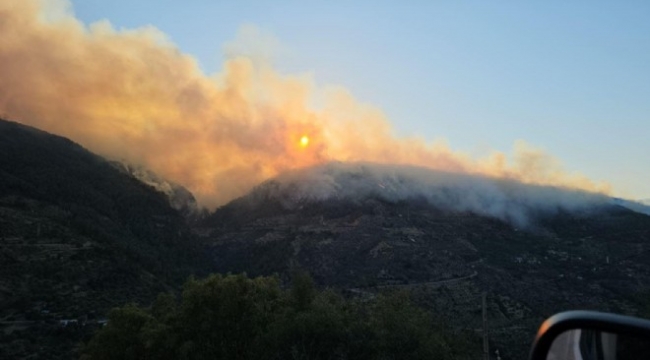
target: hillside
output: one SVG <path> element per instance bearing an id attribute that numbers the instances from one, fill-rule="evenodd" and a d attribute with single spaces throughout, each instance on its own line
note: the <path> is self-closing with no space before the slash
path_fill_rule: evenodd
<path id="1" fill-rule="evenodd" d="M 487 294 L 491 348 L 499 350 L 503 359 L 525 358 L 535 329 L 544 318 L 558 311 L 576 308 L 601 310 L 636 315 L 648 300 L 641 296 L 650 291 L 650 266 L 646 260 L 650 243 L 650 216 L 630 210 L 629 202 L 574 190 L 523 184 L 510 180 L 449 173 L 413 167 L 355 163 L 332 163 L 285 173 L 258 186 L 246 196 L 233 201 L 203 219 L 196 216 L 194 197 L 186 190 L 143 169 L 107 161 L 66 139 L 8 121 L 0 121 L 0 328 L 0 358 L 20 358 L 32 354 L 53 358 L 70 358 L 77 343 L 103 323 L 108 309 L 131 302 L 147 306 L 158 292 L 174 291 L 191 274 L 247 272 L 250 276 L 278 274 L 285 283 L 294 268 L 306 269 L 320 286 L 333 287 L 352 297 L 374 297 L 383 290 L 411 289 L 416 301 L 459 330 L 481 331 L 481 296 Z"/>
<path id="2" fill-rule="evenodd" d="M 177 211 L 190 223 L 197 221 L 208 212 L 206 209 L 200 209 L 192 193 L 184 187 L 178 184 L 169 181 L 142 166 L 136 166 L 125 162 L 111 161 L 110 163 L 116 168 L 122 172 L 131 176 L 143 183 L 153 188 L 167 197 L 170 206 Z"/>
<path id="3" fill-rule="evenodd" d="M 544 318 L 556 312 L 569 309 L 594 309 L 635 315 L 645 300 L 638 297 L 650 289 L 650 264 L 646 261 L 650 244 L 650 217 L 617 205 L 600 196 L 579 195 L 581 200 L 562 204 L 549 201 L 553 196 L 538 197 L 545 200 L 533 200 L 538 193 L 557 193 L 556 199 L 565 199 L 576 195 L 564 190 L 517 184 L 512 198 L 504 191 L 502 203 L 527 204 L 518 210 L 527 214 L 526 222 L 500 216 L 507 208 L 491 216 L 480 209 L 464 210 L 450 206 L 439 196 L 428 197 L 412 191 L 406 196 L 394 196 L 403 192 L 396 184 L 404 184 L 404 189 L 418 188 L 403 171 L 392 172 L 392 185 L 374 175 L 379 172 L 369 170 L 367 164 L 348 172 L 340 172 L 340 166 L 317 168 L 298 178 L 271 180 L 249 194 L 219 209 L 203 223 L 202 233 L 219 272 L 247 271 L 249 275 L 285 274 L 295 267 L 307 269 L 320 284 L 348 289 L 352 295 L 367 296 L 386 289 L 412 289 L 422 303 L 460 328 L 476 330 L 481 328 L 481 293 L 487 293 L 492 348 L 498 348 L 504 359 L 525 357 L 536 328 Z M 444 195 L 462 202 L 462 196 L 446 183 Z M 332 192 L 310 192 L 314 183 L 327 183 Z M 382 184 L 371 191 L 363 193 L 358 184 Z M 391 195 L 378 191 L 391 187 Z"/>
<path id="4" fill-rule="evenodd" d="M 117 169 L 104 159 L 89 152 L 69 140 L 12 122 L 0 120 L 0 328 L 0 358 L 18 358 L 26 354 L 48 354 L 47 358 L 69 358 L 73 345 L 100 323 L 110 308 L 132 302 L 148 304 L 158 292 L 175 289 L 192 273 L 205 274 L 209 266 L 180 214 L 169 206 L 168 199 L 159 192 Z"/>

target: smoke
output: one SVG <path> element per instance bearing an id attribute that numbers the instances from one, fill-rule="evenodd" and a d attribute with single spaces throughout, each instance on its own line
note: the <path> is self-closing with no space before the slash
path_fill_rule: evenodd
<path id="1" fill-rule="evenodd" d="M 309 76 L 280 75 L 264 60 L 276 44 L 266 46 L 262 57 L 250 56 L 251 30 L 245 32 L 246 44 L 228 44 L 228 59 L 218 74 L 205 75 L 191 56 L 181 53 L 158 29 L 147 27 L 131 30 L 115 30 L 107 20 L 86 26 L 76 19 L 67 1 L 22 0 L 0 2 L 0 114 L 13 120 L 70 138 L 93 151 L 108 157 L 144 165 L 157 173 L 190 189 L 203 206 L 215 207 L 245 193 L 257 184 L 287 170 L 321 164 L 331 161 L 363 161 L 416 165 L 451 172 L 458 172 L 594 191 L 607 191 L 607 185 L 594 183 L 580 175 L 565 172 L 556 159 L 522 142 L 516 142 L 512 157 L 496 152 L 478 160 L 454 151 L 442 142 L 428 143 L 418 138 L 396 138 L 389 122 L 378 108 L 358 102 L 347 90 L 337 87 L 317 88 Z M 309 146 L 301 146 L 300 138 L 309 136 Z"/>
<path id="2" fill-rule="evenodd" d="M 414 166 L 377 164 L 364 162 L 347 163 L 333 162 L 306 169 L 300 169 L 284 173 L 277 177 L 258 186 L 248 197 L 253 205 L 257 199 L 277 199 L 286 209 L 298 208 L 306 203 L 343 199 L 355 201 L 363 201 L 368 198 L 374 198 L 393 203 L 412 200 L 423 200 L 440 209 L 462 212 L 468 212 L 500 219 L 519 227 L 528 227 L 541 216 L 553 215 L 559 212 L 570 212 L 576 214 L 585 214 L 616 203 L 611 198 L 605 195 L 573 189 L 526 184 L 514 180 L 500 179 L 483 176 L 447 172 Z"/>

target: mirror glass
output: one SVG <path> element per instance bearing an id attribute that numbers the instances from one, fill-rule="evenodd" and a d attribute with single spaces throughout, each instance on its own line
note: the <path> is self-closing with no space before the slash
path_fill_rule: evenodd
<path id="1" fill-rule="evenodd" d="M 560 334 L 554 341 L 547 356 L 547 360 L 623 360 L 644 358 L 650 354 L 650 339 L 637 337 L 624 334 L 619 334 L 603 332 L 593 329 L 574 329 Z"/>

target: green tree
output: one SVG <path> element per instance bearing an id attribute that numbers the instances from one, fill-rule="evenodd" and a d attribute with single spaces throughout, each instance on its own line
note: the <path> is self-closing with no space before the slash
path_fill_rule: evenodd
<path id="1" fill-rule="evenodd" d="M 316 293 L 313 280 L 309 274 L 302 270 L 294 270 L 292 278 L 291 297 L 293 304 L 297 310 L 306 310 L 311 305 Z"/>
<path id="2" fill-rule="evenodd" d="M 275 324 L 268 336 L 267 342 L 272 344 L 276 358 L 281 359 L 289 358 L 296 359 L 321 359 L 342 358 L 338 355 L 345 354 L 347 347 L 347 336 L 350 320 L 344 306 L 344 300 L 336 294 L 330 291 L 325 291 L 318 294 L 305 306 L 304 302 L 295 302 L 295 291 L 291 291 L 291 302 L 293 306 L 285 309 L 282 315 Z M 301 297 L 304 301 L 307 298 Z"/>
<path id="3" fill-rule="evenodd" d="M 414 305 L 405 293 L 378 296 L 374 301 L 344 298 L 332 290 L 318 291 L 307 273 L 295 274 L 291 289 L 283 290 L 277 277 L 249 278 L 245 275 L 214 275 L 202 280 L 190 280 L 186 283 L 179 304 L 173 295 L 161 294 L 148 310 L 131 305 L 113 310 L 109 316 L 109 323 L 92 338 L 83 351 L 85 359 L 311 359 L 438 359 L 463 358 L 473 354 L 465 336 L 455 336 L 442 326 L 427 312 Z"/>
<path id="4" fill-rule="evenodd" d="M 444 359 L 450 358 L 450 352 L 446 343 L 441 337 L 443 332 L 436 328 L 436 323 L 430 314 L 414 305 L 410 300 L 408 294 L 403 291 L 385 296 L 380 296 L 372 309 L 371 327 L 377 334 L 376 345 L 381 359 L 395 359 L 410 358 L 423 359 L 427 358 Z"/>
<path id="5" fill-rule="evenodd" d="M 192 280 L 186 284 L 182 297 L 180 330 L 184 340 L 192 343 L 184 344 L 190 357 L 197 358 L 223 359 L 228 358 L 249 358 L 254 355 L 261 336 L 274 319 L 274 315 L 282 302 L 279 280 L 275 277 L 250 279 L 243 274 L 225 276 L 213 275 L 202 281 Z"/>
<path id="6" fill-rule="evenodd" d="M 145 347 L 141 337 L 141 331 L 149 321 L 153 319 L 145 310 L 131 304 L 120 308 L 112 310 L 109 314 L 108 319 L 108 324 L 93 337 L 87 346 L 85 350 L 87 357 L 98 360 L 119 359 L 125 359 L 125 360 L 145 358 Z"/>

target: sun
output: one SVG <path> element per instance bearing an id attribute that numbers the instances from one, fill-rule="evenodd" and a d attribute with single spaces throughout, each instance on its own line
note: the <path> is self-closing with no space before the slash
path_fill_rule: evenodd
<path id="1" fill-rule="evenodd" d="M 300 146 L 304 148 L 308 146 L 309 144 L 309 137 L 305 135 L 303 135 L 300 139 Z"/>

